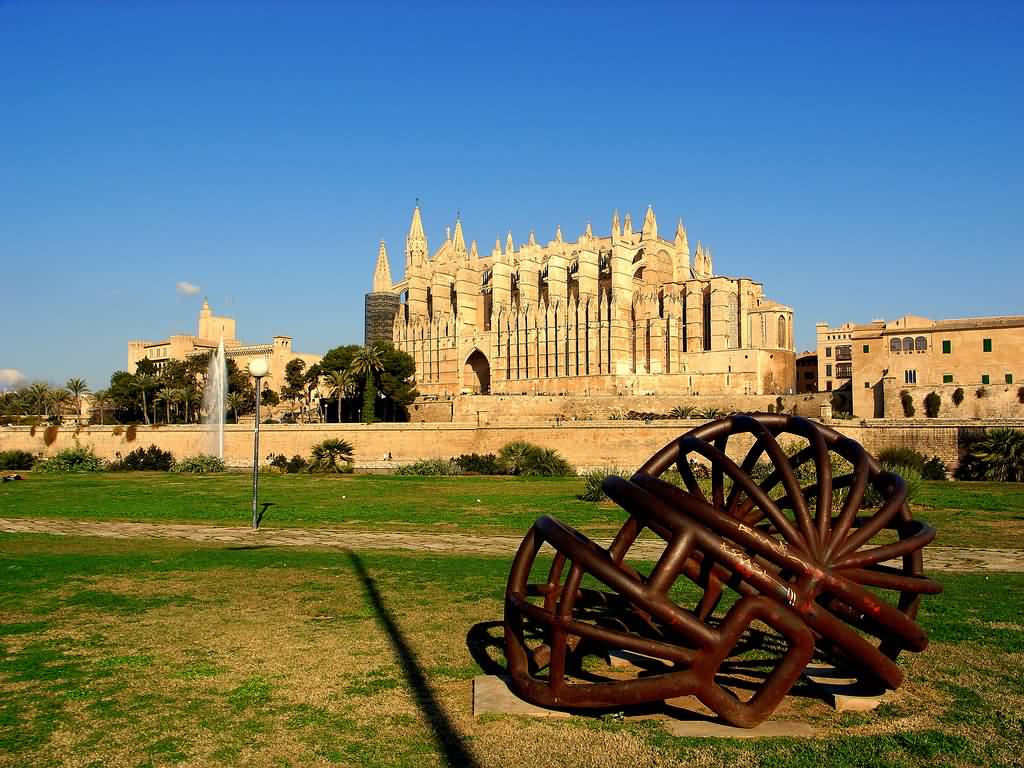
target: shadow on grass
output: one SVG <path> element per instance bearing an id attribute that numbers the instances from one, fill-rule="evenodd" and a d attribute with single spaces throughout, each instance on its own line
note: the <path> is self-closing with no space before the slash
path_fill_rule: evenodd
<path id="1" fill-rule="evenodd" d="M 437 745 L 444 754 L 448 765 L 472 768 L 477 767 L 477 762 L 465 746 L 435 695 L 423 672 L 422 667 L 391 613 L 384 603 L 373 579 L 368 573 L 360 557 L 352 550 L 345 551 L 363 586 L 380 624 L 387 633 L 418 706 L 432 727 Z"/>

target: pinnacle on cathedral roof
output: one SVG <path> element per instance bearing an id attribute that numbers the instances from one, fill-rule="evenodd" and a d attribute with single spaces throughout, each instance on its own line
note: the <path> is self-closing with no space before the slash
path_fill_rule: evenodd
<path id="1" fill-rule="evenodd" d="M 560 243 L 563 242 L 563 237 L 560 225 L 556 225 L 555 241 Z"/>
<path id="2" fill-rule="evenodd" d="M 510 254 L 514 252 L 514 243 L 512 233 L 510 228 L 507 235 L 505 246 L 505 253 Z"/>
<path id="3" fill-rule="evenodd" d="M 624 219 L 623 224 L 623 236 L 626 237 L 631 236 L 633 232 L 631 214 L 627 212 Z"/>
<path id="4" fill-rule="evenodd" d="M 585 229 L 585 234 L 588 238 L 593 236 L 592 227 L 591 223 L 588 219 Z"/>
<path id="5" fill-rule="evenodd" d="M 454 248 L 456 255 L 465 257 L 467 255 L 460 215 L 457 213 L 454 238 Z"/>
<path id="6" fill-rule="evenodd" d="M 648 205 L 644 220 L 642 231 L 642 235 L 643 239 L 656 239 L 658 235 L 656 218 L 651 205 Z"/>
<path id="7" fill-rule="evenodd" d="M 479 258 L 478 250 L 477 246 L 477 242 L 475 239 L 471 241 L 469 256 L 470 260 L 475 260 Z"/>
<path id="8" fill-rule="evenodd" d="M 380 242 L 377 260 L 373 278 L 373 292 L 390 292 L 392 288 L 392 281 L 389 262 L 385 242 L 382 238 Z"/>
<path id="9" fill-rule="evenodd" d="M 411 260 L 413 253 L 418 253 L 420 258 L 425 260 L 429 253 L 427 245 L 427 239 L 424 230 L 418 200 L 413 212 L 410 228 L 406 240 L 406 249 L 407 265 Z"/>

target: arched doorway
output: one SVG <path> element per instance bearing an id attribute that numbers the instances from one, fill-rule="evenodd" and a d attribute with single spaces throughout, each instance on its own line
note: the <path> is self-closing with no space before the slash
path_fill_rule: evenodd
<path id="1" fill-rule="evenodd" d="M 490 394 L 490 365 L 485 355 L 478 349 L 472 352 L 466 360 L 464 367 L 463 380 L 465 387 L 470 388 L 477 394 Z"/>

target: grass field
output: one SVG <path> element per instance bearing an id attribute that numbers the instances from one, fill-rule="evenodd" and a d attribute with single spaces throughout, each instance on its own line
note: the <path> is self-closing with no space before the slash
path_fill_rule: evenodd
<path id="1" fill-rule="evenodd" d="M 781 714 L 811 721 L 825 736 L 814 740 L 704 741 L 671 738 L 657 723 L 577 718 L 566 721 L 540 721 L 506 717 L 471 717 L 469 680 L 481 671 L 467 649 L 467 632 L 500 620 L 506 563 L 505 559 L 198 546 L 167 542 L 5 535 L 0 545 L 0 766 L 95 766 L 521 765 L 668 766 L 1018 765 L 1024 730 L 1024 575 L 945 575 L 945 595 L 926 602 L 920 619 L 933 638 L 927 653 L 903 657 L 909 681 L 873 714 L 837 714 L 814 700 L 794 696 Z"/>
<path id="2" fill-rule="evenodd" d="M 580 529 L 596 534 L 612 531 L 621 524 L 622 515 L 613 505 L 579 501 L 584 482 L 577 478 L 429 477 L 370 475 L 266 475 L 261 478 L 261 500 L 271 504 L 264 517 L 264 527 L 309 526 L 339 526 L 375 530 L 407 530 L 522 535 L 540 514 L 551 514 Z M 60 476 L 27 473 L 27 481 L 0 485 L 0 517 L 65 518 L 91 520 L 130 520 L 244 525 L 248 522 L 252 480 L 244 474 L 186 476 L 164 473 L 104 473 Z M 925 482 L 914 506 L 914 515 L 931 523 L 938 531 L 937 545 L 1024 548 L 1024 484 Z"/>

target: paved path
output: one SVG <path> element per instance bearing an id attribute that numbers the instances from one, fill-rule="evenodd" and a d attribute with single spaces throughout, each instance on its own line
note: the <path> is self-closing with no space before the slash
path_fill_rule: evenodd
<path id="1" fill-rule="evenodd" d="M 358 550 L 377 549 L 399 549 L 443 553 L 485 554 L 512 556 L 521 541 L 520 537 L 459 535 L 453 534 L 364 532 L 341 529 L 313 528 L 265 528 L 254 532 L 251 528 L 188 524 L 0 518 L 0 533 L 35 533 L 116 538 L 182 539 L 200 542 L 215 542 L 248 545 L 326 547 L 344 547 Z M 964 571 L 997 571 L 1024 572 L 1024 550 L 1013 550 L 932 546 L 926 548 L 925 559 L 927 570 Z M 656 542 L 640 541 L 632 550 L 639 556 L 655 559 L 664 549 Z M 598 541 L 605 546 L 609 541 Z"/>

